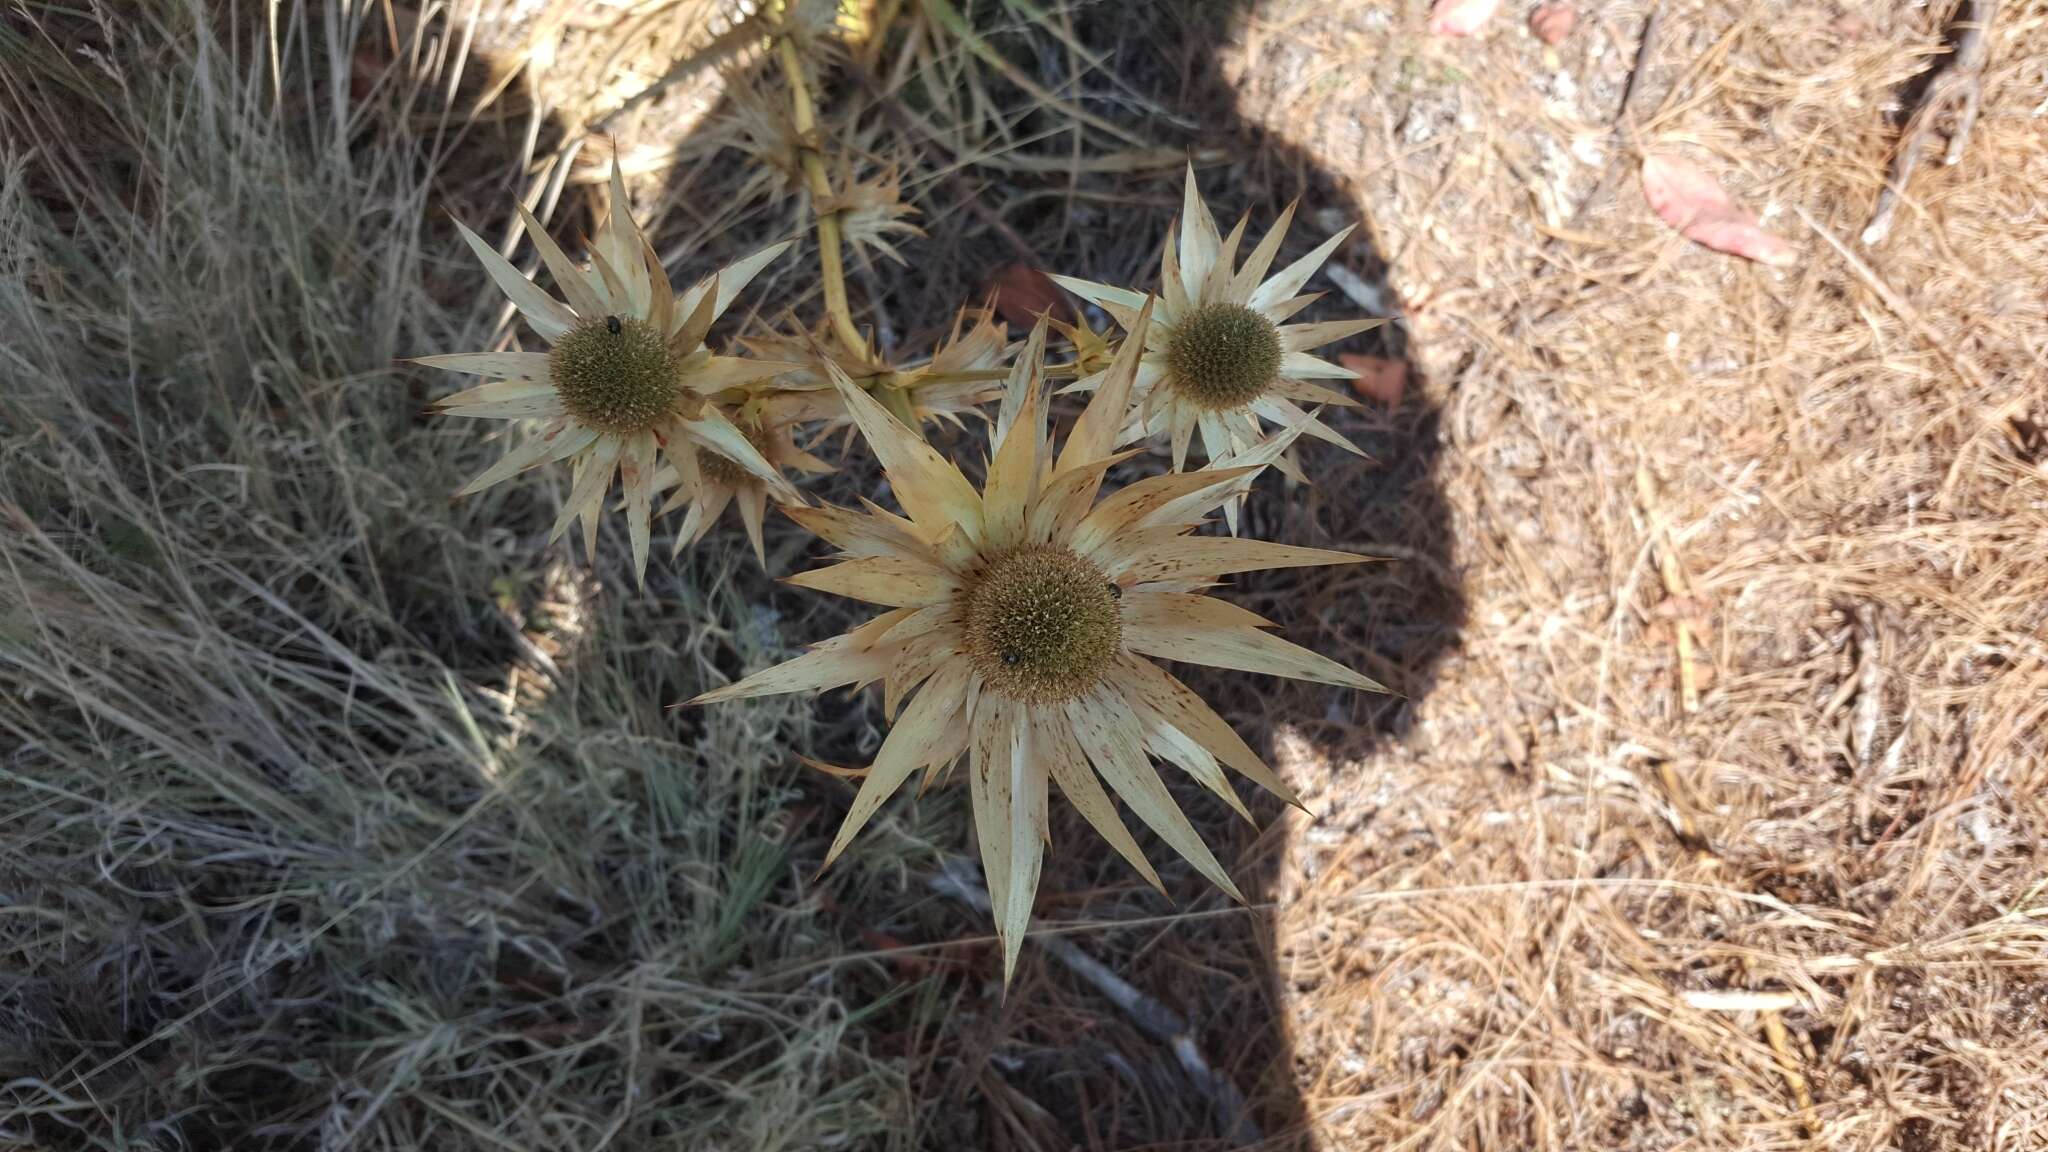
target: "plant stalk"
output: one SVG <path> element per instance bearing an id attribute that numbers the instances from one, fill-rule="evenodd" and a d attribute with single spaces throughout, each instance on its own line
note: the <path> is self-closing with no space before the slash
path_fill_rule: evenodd
<path id="1" fill-rule="evenodd" d="M 865 378 L 861 383 L 870 390 L 899 390 L 914 386 L 951 383 L 992 382 L 1008 379 L 1010 369 L 986 369 L 945 372 L 922 372 L 919 365 L 912 364 L 893 371 L 884 372 Z M 1080 374 L 1074 362 L 1043 364 L 1042 373 L 1048 378 L 1073 378 Z"/>
<path id="2" fill-rule="evenodd" d="M 791 94 L 793 119 L 799 142 L 800 160 L 812 199 L 816 220 L 818 254 L 825 305 L 837 337 L 851 351 L 865 350 L 865 338 L 855 323 L 849 305 L 841 247 L 842 235 L 838 213 L 825 209 L 833 194 L 824 159 L 818 145 L 815 101 L 795 44 L 786 34 L 777 39 L 777 51 Z"/>

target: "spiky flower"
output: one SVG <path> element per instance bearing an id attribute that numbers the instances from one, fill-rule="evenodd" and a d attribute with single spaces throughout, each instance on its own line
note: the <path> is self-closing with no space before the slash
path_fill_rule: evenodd
<path id="1" fill-rule="evenodd" d="M 919 210 L 902 200 L 900 175 L 893 166 L 864 181 L 857 179 L 850 161 L 843 165 L 834 186 L 840 190 L 818 206 L 818 215 L 838 213 L 843 240 L 857 251 L 872 249 L 901 265 L 907 263 L 895 245 L 899 237 L 921 237 L 926 235 L 922 229 L 908 222 L 905 217 L 918 214 Z"/>
<path id="2" fill-rule="evenodd" d="M 794 499 L 794 491 L 745 434 L 703 398 L 790 369 L 795 365 L 713 355 L 704 345 L 707 331 L 743 288 L 788 245 L 776 244 L 711 275 L 677 297 L 642 230 L 631 219 L 621 174 L 613 167 L 609 216 L 591 246 L 589 267 L 577 267 L 522 205 L 520 215 L 563 298 L 546 293 L 473 232 L 458 223 L 461 234 L 532 329 L 551 349 L 420 357 L 420 364 L 487 377 L 490 381 L 442 399 L 437 406 L 444 414 L 543 422 L 538 434 L 510 452 L 461 490 L 470 495 L 543 463 L 572 461 L 572 490 L 549 536 L 552 542 L 580 517 L 587 553 L 594 555 L 598 517 L 615 473 L 624 491 L 636 579 L 644 580 L 659 459 L 692 442 L 712 446 L 779 495 Z"/>
<path id="3" fill-rule="evenodd" d="M 802 137 L 794 125 L 787 94 L 763 79 L 736 75 L 729 80 L 724 93 L 725 113 L 710 126 L 719 143 L 733 148 L 753 163 L 742 165 L 743 183 L 733 198 L 742 204 L 764 199 L 773 202 L 797 201 L 808 195 L 802 165 Z M 807 203 L 797 203 L 794 209 L 807 214 Z"/>
<path id="4" fill-rule="evenodd" d="M 865 39 L 867 24 L 862 5 L 844 0 L 794 0 L 780 5 L 778 32 L 792 38 L 806 56 L 822 61 L 837 60 L 842 54 L 845 41 Z"/>
<path id="5" fill-rule="evenodd" d="M 675 539 L 675 552 L 702 539 L 728 506 L 736 503 L 758 563 L 766 567 L 763 523 L 770 492 L 764 480 L 714 446 L 700 445 L 687 438 L 670 447 L 669 462 L 655 477 L 656 490 L 677 489 L 655 514 L 664 515 L 688 503 L 688 511 Z M 731 418 L 757 452 L 779 469 L 818 474 L 833 472 L 832 466 L 796 445 L 791 425 L 769 423 L 743 413 Z"/>
<path id="6" fill-rule="evenodd" d="M 1162 254 L 1160 298 L 1132 393 L 1136 411 L 1117 443 L 1164 435 L 1170 440 L 1174 471 L 1184 470 L 1190 442 L 1198 430 L 1210 465 L 1227 464 L 1266 439 L 1265 424 L 1293 427 L 1357 453 L 1356 446 L 1299 407 L 1303 403 L 1353 405 L 1354 400 L 1311 381 L 1354 378 L 1355 374 L 1312 355 L 1308 350 L 1385 323 L 1377 318 L 1289 325 L 1286 321 L 1318 297 L 1296 294 L 1350 232 L 1349 227 L 1271 277 L 1267 276 L 1294 214 L 1292 204 L 1239 268 L 1233 266 L 1247 225 L 1242 218 L 1227 238 L 1220 238 L 1214 218 L 1200 198 L 1191 166 L 1187 174 L 1181 218 L 1170 228 Z M 1103 308 L 1129 332 L 1147 296 L 1133 290 L 1056 275 L 1054 281 Z M 1238 501 L 1224 506 L 1235 532 Z M 1097 386 L 1100 374 L 1077 382 L 1078 390 Z M 1281 458 L 1275 465 L 1296 475 L 1290 462 Z"/>
<path id="7" fill-rule="evenodd" d="M 1072 324 L 1048 315 L 1049 324 L 1072 346 L 1074 370 L 1079 379 L 1092 383 L 1113 363 L 1117 347 L 1105 332 L 1098 332 L 1084 319 L 1078 319 Z"/>
<path id="8" fill-rule="evenodd" d="M 1271 625 L 1251 612 L 1202 594 L 1230 572 L 1359 561 L 1349 554 L 1190 533 L 1217 507 L 1241 492 L 1302 428 L 1299 423 L 1243 454 L 1237 467 L 1154 477 L 1097 500 L 1125 414 L 1152 309 L 1142 301 L 1126 348 L 1054 456 L 1040 381 L 1043 324 L 1022 352 L 999 413 L 986 486 L 977 492 L 959 470 L 843 376 L 834 378 L 845 405 L 886 472 L 908 518 L 879 509 L 789 508 L 787 514 L 844 551 L 844 562 L 792 578 L 790 583 L 887 606 L 889 612 L 803 655 L 696 698 L 700 703 L 881 681 L 888 715 L 914 691 L 880 748 L 827 855 L 828 864 L 906 780 L 922 768 L 928 784 L 966 756 L 975 824 L 1009 979 L 1029 919 L 1047 833 L 1048 783 L 1055 783 L 1097 831 L 1151 883 L 1160 884 L 1108 797 L 1111 791 L 1204 875 L 1235 898 L 1239 892 L 1169 794 L 1150 757 L 1176 764 L 1244 814 L 1223 765 L 1291 801 L 1293 794 L 1214 711 L 1147 656 L 1379 691 L 1373 680 L 1261 630 Z"/>
<path id="9" fill-rule="evenodd" d="M 985 417 L 984 407 L 1004 394 L 1000 368 L 1010 347 L 1007 324 L 998 317 L 991 303 L 980 307 L 962 309 L 955 317 L 950 335 L 941 343 L 924 366 L 905 370 L 899 374 L 909 377 L 910 408 L 920 424 L 942 422 L 964 429 L 963 416 Z"/>
<path id="10" fill-rule="evenodd" d="M 897 370 L 889 387 L 903 390 L 908 408 L 920 426 L 939 421 L 963 428 L 965 415 L 983 416 L 982 408 L 1004 394 L 1002 365 L 1009 330 L 990 308 L 967 308 L 956 315 L 951 333 L 924 365 Z M 807 369 L 778 381 L 776 390 L 762 399 L 761 410 L 776 422 L 821 423 L 820 436 L 853 427 L 852 419 L 832 379 L 830 366 L 836 366 L 851 378 L 871 377 L 892 371 L 866 352 L 851 353 L 836 341 L 828 322 L 813 333 L 752 339 L 745 342 L 756 354 L 790 358 L 809 357 Z"/>

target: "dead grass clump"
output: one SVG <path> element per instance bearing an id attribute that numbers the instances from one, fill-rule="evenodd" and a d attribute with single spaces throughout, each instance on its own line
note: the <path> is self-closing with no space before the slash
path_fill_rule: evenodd
<path id="1" fill-rule="evenodd" d="M 5 956 L 0 970 L 0 1134 L 34 1146 L 534 1146 L 626 1140 L 694 1147 L 822 1146 L 901 1122 L 902 1080 L 845 1037 L 853 1018 L 830 966 L 788 978 L 833 943 L 790 866 L 792 781 L 778 749 L 803 731 L 802 710 L 779 702 L 683 720 L 659 707 L 708 685 L 717 660 L 766 661 L 784 651 L 776 621 L 740 594 L 723 558 L 668 569 L 656 600 L 627 598 L 619 571 L 571 575 L 541 545 L 552 512 L 542 491 L 453 506 L 443 496 L 497 450 L 466 430 L 422 421 L 422 399 L 390 370 L 398 353 L 478 339 L 492 320 L 439 274 L 460 257 L 432 211 L 446 154 L 416 120 L 461 79 L 461 26 L 417 26 L 417 70 L 352 88 L 364 6 L 277 5 L 274 26 L 200 22 L 189 4 L 154 3 L 9 17 L 0 35 L 0 343 L 10 390 L 0 420 L 0 775 Z"/>

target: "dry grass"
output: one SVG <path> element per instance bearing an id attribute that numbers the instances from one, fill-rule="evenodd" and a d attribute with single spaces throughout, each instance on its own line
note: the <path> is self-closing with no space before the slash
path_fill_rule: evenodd
<path id="1" fill-rule="evenodd" d="M 587 576 L 543 544 L 553 494 L 545 486 L 457 504 L 444 496 L 500 449 L 472 427 L 426 420 L 417 382 L 392 370 L 396 355 L 479 342 L 495 317 L 433 209 L 467 184 L 442 178 L 445 158 L 489 155 L 488 125 L 420 132 L 456 63 L 345 100 L 352 59 L 323 5 L 280 5 L 277 38 L 287 83 L 272 87 L 257 28 L 195 25 L 185 4 L 128 6 L 104 24 L 55 10 L 1 25 L 0 338 L 8 387 L 0 461 L 0 813 L 0 1142 L 22 1147 L 539 1147 L 613 1140 L 690 1147 L 814 1147 L 899 1128 L 913 1111 L 899 1073 L 846 1034 L 859 1009 L 839 992 L 844 956 L 790 857 L 796 768 L 774 751 L 808 729 L 800 701 L 685 717 L 662 706 L 784 650 L 777 624 L 733 578 L 739 554 L 687 557 L 640 597 L 613 564 Z"/>
<path id="2" fill-rule="evenodd" d="M 1033 4 L 894 5 L 883 35 L 847 47 L 825 120 L 864 176 L 896 167 L 923 214 L 910 268 L 856 262 L 853 290 L 889 351 L 925 349 L 1011 260 L 1115 280 L 1140 275 L 1177 204 L 1180 156 L 1215 159 L 1204 184 L 1229 213 L 1306 198 L 1298 244 L 1362 215 L 1344 265 L 1405 304 L 1406 325 L 1363 350 L 1413 358 L 1409 396 L 1344 417 L 1373 462 L 1314 456 L 1315 490 L 1261 490 L 1254 532 L 1391 557 L 1339 575 L 1247 581 L 1236 597 L 1405 693 L 1394 701 L 1204 677 L 1197 686 L 1271 747 L 1320 820 L 1262 809 L 1263 831 L 1188 799 L 1254 903 L 1235 910 L 1180 866 L 1162 868 L 1176 908 L 1094 853 L 1055 852 L 1039 915 L 1191 1022 L 1197 1047 L 1247 1095 L 1265 1148 L 2028 1149 L 2048 1146 L 2048 740 L 2048 486 L 2043 378 L 2048 11 L 2008 0 L 1993 40 L 1984 116 L 1962 165 L 1922 172 L 1884 250 L 1844 256 L 1876 197 L 1896 128 L 1886 108 L 1933 44 L 1939 13 L 1723 3 L 1669 8 L 1624 141 L 1609 136 L 1645 4 L 1604 5 L 1550 56 L 1507 9 L 1477 41 L 1428 41 L 1417 3 Z M 957 794 L 893 806 L 831 875 L 811 876 L 847 790 L 789 764 L 786 748 L 864 760 L 879 732 L 865 701 L 778 701 L 687 715 L 663 707 L 844 619 L 766 584 L 725 533 L 630 593 L 615 539 L 593 573 L 542 542 L 560 492 L 535 481 L 455 504 L 440 498 L 500 449 L 480 428 L 420 417 L 430 385 L 394 357 L 484 344 L 503 317 L 444 224 L 449 210 L 509 237 L 509 192 L 573 233 L 617 145 L 666 255 L 693 264 L 800 229 L 806 207 L 779 171 L 774 85 L 712 2 L 492 4 L 386 28 L 382 4 L 279 4 L 277 82 L 260 10 L 194 27 L 189 4 L 150 0 L 103 22 L 42 4 L 0 18 L 0 828 L 0 1142 L 42 1147 L 1229 1147 L 1231 1126 L 1164 1048 L 1090 986 L 1032 948 L 1006 1001 L 983 918 L 931 895 L 928 875 L 969 836 Z M 1702 161 L 1804 253 L 1775 272 L 1688 247 L 1650 217 L 1632 172 L 1647 145 Z M 817 313 L 807 261 L 787 261 L 722 337 Z M 784 525 L 769 542 L 779 572 L 803 564 L 807 544 Z M 881 491 L 855 466 L 833 494 Z"/>
<path id="3" fill-rule="evenodd" d="M 1292 831 L 1277 935 L 1306 1107 L 1327 1147 L 2027 1149 L 2048 1145 L 2048 876 L 2040 836 L 2048 821 L 2048 520 L 2041 444 L 2048 237 L 2037 221 L 2048 165 L 2039 140 L 2048 21 L 2038 5 L 2008 5 L 1994 34 L 1985 116 L 1961 166 L 1923 171 L 1889 246 L 1851 260 L 1826 239 L 1859 233 L 1875 200 L 1896 128 L 1886 109 L 1937 39 L 1939 11 L 1864 12 L 1859 29 L 1812 5 L 1670 7 L 1637 100 L 1640 128 L 1618 148 L 1605 139 L 1647 5 L 1606 6 L 1551 56 L 1505 15 L 1480 43 L 1420 42 L 1362 4 L 1338 15 L 1273 5 L 1238 59 L 1251 113 L 1348 172 L 1385 249 L 1447 432 L 1442 472 L 1471 622 L 1402 744 L 1349 757 L 1293 744 L 1324 820 Z M 1691 247 L 1655 223 L 1634 186 L 1634 156 L 1654 146 L 1705 162 L 1804 251 L 1799 267 L 1776 273 Z M 1617 192 L 1561 236 L 1609 162 L 1623 166 Z M 1679 668 L 1681 628 L 1695 646 L 1690 678 Z"/>

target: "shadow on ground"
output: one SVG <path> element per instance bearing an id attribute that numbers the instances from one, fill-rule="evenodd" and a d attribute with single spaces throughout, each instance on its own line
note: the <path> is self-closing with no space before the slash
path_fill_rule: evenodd
<path id="1" fill-rule="evenodd" d="M 1189 1077 L 1166 1043 L 1142 1031 L 1098 989 L 1029 944 L 1009 998 L 997 996 L 993 947 L 876 969 L 874 995 L 903 993 L 905 979 L 930 975 L 870 1025 L 931 1081 L 928 1147 L 1312 1147 L 1288 1034 L 1284 987 L 1268 902 L 1288 856 L 1282 804 L 1243 790 L 1264 831 L 1248 827 L 1189 781 L 1175 792 L 1239 882 L 1252 907 L 1238 910 L 1154 839 L 1140 835 L 1179 908 L 1147 889 L 1066 806 L 1057 803 L 1037 913 L 1042 924 L 1075 926 L 1082 948 L 1187 1020 L 1205 1060 L 1248 1101 L 1242 1110 Z M 1334 258 L 1394 312 L 1381 252 L 1349 182 L 1275 129 L 1241 118 L 1224 63 L 1256 11 L 1254 1 L 1076 6 L 1073 37 L 1115 70 L 1081 79 L 1088 107 L 1165 146 L 1169 154 L 1132 172 L 965 172 L 933 191 L 948 206 L 925 211 L 930 237 L 905 247 L 911 266 L 878 265 L 854 284 L 878 296 L 890 330 L 934 335 L 1017 265 L 1121 284 L 1156 285 L 1160 242 L 1181 204 L 1182 155 L 1196 157 L 1201 186 L 1223 228 L 1250 212 L 1250 244 L 1291 200 L 1301 202 L 1282 262 L 1350 223 L 1360 225 Z M 1410 384 L 1392 406 L 1373 399 L 1327 418 L 1370 455 L 1363 460 L 1323 444 L 1306 444 L 1302 461 L 1314 488 L 1264 478 L 1246 516 L 1249 536 L 1386 556 L 1382 564 L 1269 573 L 1239 580 L 1227 597 L 1267 614 L 1287 637 L 1364 670 L 1397 693 L 1384 697 L 1190 667 L 1176 669 L 1259 747 L 1288 731 L 1337 764 L 1402 735 L 1413 705 L 1429 691 L 1437 661 L 1456 640 L 1463 614 L 1438 478 L 1438 417 L 1398 322 L 1331 349 L 1404 362 Z M 986 917 L 938 899 L 916 877 L 842 907 L 849 933 L 882 947 L 987 937 Z M 870 701 L 820 701 L 820 752 L 864 763 L 877 736 Z M 1014 26 L 989 41 L 1048 87 L 1067 93 L 1066 50 L 1038 31 Z M 936 826 L 941 849 L 965 852 L 971 834 L 963 803 L 932 796 L 906 822 Z M 799 640 L 835 632 L 813 601 L 776 596 Z M 827 796 L 807 830 L 822 846 L 853 793 L 844 785 L 820 784 Z M 1361 305 L 1334 290 L 1305 319 L 1357 316 Z M 882 82 L 852 67 L 841 88 L 874 98 Z M 668 200 L 700 194 L 701 170 L 680 171 Z M 784 524 L 784 555 L 825 555 Z M 978 429 L 943 446 L 963 459 L 978 455 Z M 1142 458 L 1125 483 L 1166 465 Z M 986 28 L 1003 27 L 997 5 L 985 5 Z"/>
<path id="2" fill-rule="evenodd" d="M 734 524 L 699 555 L 653 568 L 647 599 L 629 594 L 616 518 L 600 547 L 602 634 L 627 639 L 606 651 L 560 651 L 572 687 L 555 705 L 575 746 L 518 779 L 461 844 L 437 838 L 479 811 L 461 739 L 434 743 L 417 776 L 393 774 L 390 750 L 349 743 L 364 721 L 321 698 L 310 734 L 289 744 L 308 768 L 277 787 L 296 800 L 318 779 L 354 803 L 409 812 L 441 788 L 440 807 L 376 840 L 337 802 L 298 826 L 250 818 L 258 840 L 331 847 L 320 866 L 273 863 L 238 874 L 208 921 L 169 895 L 124 895 L 108 915 L 149 931 L 68 953 L 64 966 L 8 974 L 12 1009 L 4 1034 L 31 1072 L 86 1087 L 109 1134 L 156 1122 L 181 1143 L 224 1147 L 269 1132 L 282 1147 L 309 1136 L 356 1098 L 396 1101 L 381 1123 L 431 1127 L 406 1061 L 349 1063 L 356 1046 L 405 1034 L 413 1004 L 510 1046 L 501 1069 L 550 1068 L 548 1109 L 624 1119 L 625 1145 L 655 1131 L 661 1108 L 726 1106 L 789 1076 L 758 1066 L 729 1093 L 706 1086 L 762 1046 L 837 1043 L 844 1067 L 802 1054 L 816 1099 L 862 1090 L 843 1071 L 873 1056 L 901 1065 L 916 1143 L 939 1148 L 1309 1147 L 1268 901 L 1287 857 L 1277 801 L 1246 794 L 1266 833 L 1246 826 L 1193 786 L 1176 790 L 1251 902 L 1235 908 L 1147 836 L 1175 907 L 1146 888 L 1062 805 L 1041 887 L 1040 920 L 1189 1022 L 1194 1049 L 1247 1103 L 1190 1079 L 1171 1047 L 1035 945 L 1005 998 L 988 944 L 905 953 L 902 948 L 987 937 L 987 918 L 930 893 L 934 851 L 964 852 L 971 832 L 958 791 L 899 804 L 825 880 L 811 877 L 851 792 L 843 783 L 809 777 L 780 845 L 762 831 L 781 814 L 781 786 L 744 792 L 745 821 L 720 822 L 713 721 L 661 708 L 697 689 L 688 606 L 712 599 L 779 610 L 785 639 L 814 640 L 838 631 L 848 610 L 785 594 L 748 564 Z M 880 265 L 855 279 L 911 349 L 943 332 L 957 306 L 979 302 L 991 270 L 1020 264 L 1119 283 L 1153 284 L 1160 240 L 1180 203 L 1181 153 L 1196 155 L 1211 206 L 1227 222 L 1249 210 L 1255 233 L 1298 196 L 1302 206 L 1284 260 L 1354 220 L 1363 225 L 1334 261 L 1375 285 L 1382 261 L 1346 181 L 1276 134 L 1240 118 L 1222 64 L 1254 8 L 1222 2 L 1076 6 L 1075 42 L 1113 62 L 1117 78 L 1083 77 L 1086 105 L 1174 154 L 1090 173 L 963 170 L 932 193 L 909 268 Z M 1394 557 L 1386 563 L 1245 578 L 1228 596 L 1268 614 L 1290 638 L 1362 669 L 1400 692 L 1395 698 L 1180 669 L 1257 744 L 1290 730 L 1338 763 L 1399 733 L 1461 621 L 1436 474 L 1436 410 L 1412 384 L 1394 407 L 1376 403 L 1329 417 L 1371 457 L 1305 447 L 1313 489 L 1265 479 L 1246 521 L 1249 535 Z M 510 486 L 464 506 L 488 543 L 421 515 L 414 491 L 395 494 L 390 531 L 334 526 L 319 538 L 367 551 L 361 581 L 391 604 L 361 648 L 429 669 L 421 684 L 494 682 L 530 642 L 482 592 L 504 555 L 537 556 L 553 490 L 539 482 Z M 573 129 L 508 107 L 463 124 L 467 87 L 449 105 L 402 109 L 407 126 L 460 124 L 412 161 L 437 174 L 424 251 L 454 252 L 443 209 L 480 221 L 514 176 Z M 415 455 L 362 471 L 405 476 L 436 500 L 457 483 L 419 461 L 472 434 L 419 415 L 438 383 L 407 374 L 410 396 L 318 388 L 375 410 L 383 440 Z M 408 859 L 411 883 L 489 918 L 405 921 L 390 937 L 349 898 L 348 865 L 374 872 Z M 725 923 L 769 919 L 813 948 L 811 909 L 833 918 L 836 940 L 876 957 L 788 964 L 775 934 L 754 954 L 697 940 Z M 821 979 L 862 1014 L 843 1035 L 698 1006 L 808 995 Z M 879 728 L 871 700 L 817 702 L 814 750 L 835 761 L 865 761 Z M 1058 89 L 1071 55 L 1023 27 L 988 38 L 1017 67 Z M 90 837 L 58 866 L 38 857 L 35 882 L 64 897 L 104 890 Z M 373 100 L 390 63 L 374 21 L 352 39 L 350 100 Z M 631 1095 L 602 1043 L 621 1022 L 672 1063 L 648 1064 Z M 394 1007 L 325 1018 L 294 1008 L 370 977 Z M 449 284 L 451 309 L 475 298 L 475 270 L 466 262 L 416 273 Z M 433 1083 L 533 1100 L 517 1080 L 464 1079 L 437 1065 Z M 817 549 L 778 522 L 769 556 L 785 572 Z M 253 54 L 264 41 L 245 6 L 222 18 L 225 41 Z M 1336 350 L 1407 359 L 1397 325 Z M 317 937 L 333 960 L 242 968 L 241 955 L 295 955 Z M 165 859 L 218 882 L 214 849 L 198 842 Z M 643 979 L 688 985 L 662 1012 L 637 1006 Z M 708 860 L 749 878 L 743 891 L 720 890 L 693 869 Z M 665 204 L 703 196 L 699 167 L 681 169 Z M 267 747 L 246 755 L 248 779 L 269 781 L 279 756 Z M 152 1062 L 176 1046 L 201 1070 L 160 1076 Z M 193 989 L 236 989 L 217 1011 L 189 1012 Z M 300 596 L 288 555 L 258 575 Z M 1307 318 L 1356 315 L 1359 307 L 1337 294 Z M 564 235 L 588 224 L 580 202 L 555 214 Z M 840 494 L 873 480 L 853 464 L 828 490 Z M 867 92 L 880 81 L 850 69 L 838 83 Z M 529 822 L 557 819 L 558 854 Z M 165 720 L 172 737 L 206 731 L 196 720 Z M 198 788 L 194 804 L 246 816 Z M 508 588 L 540 584 L 530 573 L 501 573 Z M 979 430 L 945 446 L 974 456 Z M 37 1121 L 39 1137 L 66 1144 L 51 1121 Z M 81 44 L 96 44 L 103 30 L 78 22 Z M 115 771 L 107 795 L 139 786 Z"/>

